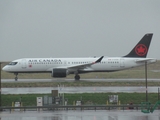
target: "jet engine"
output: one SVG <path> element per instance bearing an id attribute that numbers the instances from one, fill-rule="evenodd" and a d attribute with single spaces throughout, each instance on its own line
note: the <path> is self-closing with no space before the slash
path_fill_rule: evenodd
<path id="1" fill-rule="evenodd" d="M 53 69 L 52 73 L 52 77 L 66 77 L 68 74 L 68 70 L 63 68 L 57 68 Z"/>

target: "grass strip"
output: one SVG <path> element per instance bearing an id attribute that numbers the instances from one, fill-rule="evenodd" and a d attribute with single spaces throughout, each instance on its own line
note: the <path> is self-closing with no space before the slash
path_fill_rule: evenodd
<path id="1" fill-rule="evenodd" d="M 81 94 L 64 94 L 64 98 L 67 98 L 68 100 L 68 105 L 73 105 L 73 101 L 82 100 L 85 106 L 86 105 L 106 105 L 106 103 L 108 99 L 108 95 L 118 95 L 118 99 L 121 103 L 122 104 L 128 104 L 132 102 L 132 103 L 136 104 L 140 104 L 140 103 L 145 101 L 146 99 L 146 94 L 144 93 L 83 93 Z M 2 106 L 11 106 L 12 104 L 12 102 L 20 101 L 21 100 L 23 102 L 23 106 L 36 106 L 36 97 L 42 97 L 48 95 L 46 96 L 51 96 L 51 94 L 17 94 L 19 95 L 14 94 L 10 94 L 8 95 L 1 95 L 2 102 Z M 158 94 L 156 93 L 149 93 L 148 95 L 148 99 L 151 103 L 155 104 L 158 99 Z"/>

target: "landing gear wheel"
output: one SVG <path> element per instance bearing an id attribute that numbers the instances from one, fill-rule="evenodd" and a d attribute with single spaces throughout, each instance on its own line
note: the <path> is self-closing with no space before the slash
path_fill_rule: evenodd
<path id="1" fill-rule="evenodd" d="M 16 82 L 18 79 L 17 75 L 18 77 L 18 73 L 14 73 L 15 76 L 16 74 L 15 79 Z"/>
<path id="2" fill-rule="evenodd" d="M 80 76 L 79 75 L 75 75 L 75 79 L 76 81 L 80 80 Z"/>
<path id="3" fill-rule="evenodd" d="M 18 77 L 15 77 L 15 81 L 19 80 L 18 79 Z"/>

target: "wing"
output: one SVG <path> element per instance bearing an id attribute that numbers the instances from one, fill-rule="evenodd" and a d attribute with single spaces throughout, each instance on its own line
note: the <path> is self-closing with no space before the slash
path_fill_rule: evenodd
<path id="1" fill-rule="evenodd" d="M 83 69 L 97 63 L 101 62 L 101 60 L 102 60 L 104 56 L 101 57 L 97 60 L 91 63 L 78 65 L 74 66 L 71 66 L 67 68 L 69 69 L 78 69 L 76 70 L 81 69 Z"/>
<path id="2" fill-rule="evenodd" d="M 70 66 L 66 66 L 66 70 L 67 69 L 70 71 L 76 71 L 80 69 L 83 69 L 89 67 L 94 64 L 101 62 L 101 60 L 102 60 L 104 56 L 101 56 L 100 58 L 95 61 L 91 62 L 92 63 L 82 64 Z M 60 68 L 65 68 L 63 67 L 57 67 Z"/>

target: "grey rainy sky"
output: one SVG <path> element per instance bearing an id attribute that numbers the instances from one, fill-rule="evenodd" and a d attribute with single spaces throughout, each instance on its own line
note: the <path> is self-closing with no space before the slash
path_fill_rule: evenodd
<path id="1" fill-rule="evenodd" d="M 0 61 L 10 61 L 16 59 L 30 57 L 80 57 L 103 56 L 101 55 L 110 56 L 123 56 L 129 53 L 130 51 L 141 38 L 147 33 L 153 33 L 153 37 L 149 52 L 147 57 L 155 58 L 160 59 L 160 0 L 0 0 Z"/>

